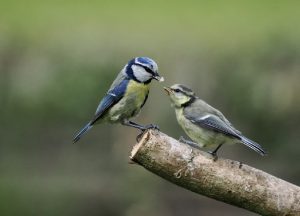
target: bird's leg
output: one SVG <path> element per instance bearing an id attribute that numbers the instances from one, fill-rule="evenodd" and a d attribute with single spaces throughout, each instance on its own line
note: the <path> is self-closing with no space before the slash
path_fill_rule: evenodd
<path id="1" fill-rule="evenodd" d="M 128 120 L 126 120 L 122 122 L 123 125 L 136 128 L 142 131 L 141 132 L 136 138 L 136 140 L 138 143 L 140 139 L 144 132 L 148 129 L 155 129 L 159 130 L 159 127 L 156 125 L 151 124 L 147 125 L 144 126 Z"/>
<path id="2" fill-rule="evenodd" d="M 186 139 L 182 136 L 181 135 L 178 141 L 189 145 L 190 146 L 194 148 L 196 148 L 200 150 L 201 150 L 201 149 L 197 143 Z"/>
<path id="3" fill-rule="evenodd" d="M 158 125 L 153 124 L 149 124 L 144 126 L 145 130 L 150 129 L 160 130 Z"/>
<path id="4" fill-rule="evenodd" d="M 122 122 L 122 124 L 128 126 L 136 128 L 142 131 L 143 132 L 148 129 L 155 129 L 159 130 L 159 127 L 156 125 L 152 124 L 146 125 L 144 126 L 137 123 L 133 122 L 129 120 L 126 120 Z"/>
<path id="5" fill-rule="evenodd" d="M 222 143 L 217 146 L 216 149 L 215 149 L 212 151 L 208 151 L 208 153 L 209 153 L 213 156 L 215 161 L 217 160 L 218 156 L 217 157 L 217 152 L 224 143 L 223 141 Z"/>
<path id="6" fill-rule="evenodd" d="M 122 122 L 123 125 L 136 128 L 142 131 L 146 130 L 147 129 L 143 126 L 128 120 L 126 120 Z"/>

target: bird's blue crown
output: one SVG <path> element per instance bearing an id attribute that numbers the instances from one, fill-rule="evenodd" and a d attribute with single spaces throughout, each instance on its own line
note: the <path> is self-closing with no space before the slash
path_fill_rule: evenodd
<path id="1" fill-rule="evenodd" d="M 154 76 L 159 75 L 157 74 L 158 68 L 158 67 L 155 61 L 147 57 L 137 57 L 132 59 L 131 59 L 126 66 L 126 73 L 128 76 L 130 78 L 136 81 L 141 82 L 136 75 L 133 70 L 133 66 L 139 66 L 143 68 L 149 75 Z M 150 79 L 145 82 L 150 82 L 152 78 L 148 78 Z"/>

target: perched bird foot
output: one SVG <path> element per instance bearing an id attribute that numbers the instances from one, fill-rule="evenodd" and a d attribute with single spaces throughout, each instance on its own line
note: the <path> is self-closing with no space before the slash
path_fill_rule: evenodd
<path id="1" fill-rule="evenodd" d="M 222 143 L 220 143 L 217 147 L 217 148 L 212 151 L 208 151 L 208 153 L 209 153 L 214 157 L 214 161 L 216 161 L 218 159 L 217 152 L 224 143 L 223 141 Z"/>
<path id="2" fill-rule="evenodd" d="M 137 135 L 136 140 L 138 142 L 140 142 L 141 139 L 145 131 L 146 130 L 142 131 Z"/>
<path id="3" fill-rule="evenodd" d="M 148 125 L 142 126 L 139 128 L 141 131 L 141 133 L 136 137 L 136 141 L 139 142 L 144 133 L 149 129 L 160 130 L 159 128 L 160 127 L 154 124 L 150 124 Z"/>
<path id="4" fill-rule="evenodd" d="M 186 139 L 185 140 L 183 136 L 180 136 L 178 140 L 180 142 L 185 143 Z"/>
<path id="5" fill-rule="evenodd" d="M 213 160 L 213 161 L 217 161 L 218 160 L 218 156 L 216 151 L 208 151 L 206 152 L 210 154 L 211 156 L 212 154 Z"/>

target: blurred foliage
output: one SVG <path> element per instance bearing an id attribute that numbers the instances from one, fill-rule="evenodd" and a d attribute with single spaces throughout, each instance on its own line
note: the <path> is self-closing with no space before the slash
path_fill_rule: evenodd
<path id="1" fill-rule="evenodd" d="M 226 146 L 219 152 L 222 156 L 244 162 L 299 185 L 300 181 L 299 154 L 300 106 L 299 87 L 300 73 L 300 46 L 299 11 L 300 1 L 165 1 L 42 1 L 30 0 L 26 2 L 11 0 L 0 3 L 0 168 L 0 215 L 156 215 L 255 215 L 245 211 L 183 190 L 151 174 L 140 167 L 128 164 L 128 155 L 138 132 L 133 129 L 115 125 L 99 125 L 74 146 L 71 142 L 73 136 L 93 114 L 97 104 L 119 71 L 129 59 L 135 56 L 150 56 L 158 62 L 161 74 L 167 79 L 164 85 L 183 83 L 194 89 L 200 97 L 221 110 L 246 135 L 260 143 L 267 149 L 269 155 L 263 158 L 243 146 Z M 176 123 L 174 112 L 159 83 L 153 82 L 149 100 L 137 121 L 144 124 L 155 123 L 160 125 L 161 130 L 174 137 L 184 133 Z"/>

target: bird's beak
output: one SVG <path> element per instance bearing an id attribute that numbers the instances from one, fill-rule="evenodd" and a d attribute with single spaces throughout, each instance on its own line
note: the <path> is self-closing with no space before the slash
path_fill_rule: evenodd
<path id="1" fill-rule="evenodd" d="M 169 96 L 172 92 L 171 88 L 169 87 L 164 87 L 164 89 Z"/>
<path id="2" fill-rule="evenodd" d="M 163 82 L 164 81 L 164 77 L 158 76 L 160 75 L 157 75 L 153 76 L 153 79 L 158 80 L 156 81 Z"/>

